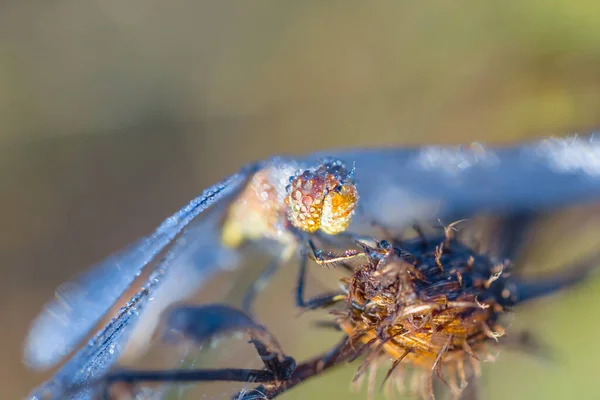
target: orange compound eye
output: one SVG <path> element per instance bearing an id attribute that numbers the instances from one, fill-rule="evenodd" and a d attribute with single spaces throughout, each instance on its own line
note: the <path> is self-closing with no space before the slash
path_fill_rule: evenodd
<path id="1" fill-rule="evenodd" d="M 337 234 L 346 230 L 350 223 L 358 200 L 358 194 L 350 173 L 349 174 L 340 162 L 324 163 L 316 170 L 307 170 L 292 178 L 288 187 L 285 202 L 288 207 L 288 219 L 294 227 L 306 232 L 313 233 L 320 229 L 324 232 L 330 234 Z"/>
<path id="2" fill-rule="evenodd" d="M 335 191 L 329 192 L 325 198 L 324 205 L 321 217 L 321 230 L 326 233 L 334 235 L 345 231 L 350 224 L 355 210 L 358 199 L 358 193 L 354 184 L 347 184 L 340 187 L 339 191 Z"/>
<path id="3" fill-rule="evenodd" d="M 289 187 L 287 196 L 285 201 L 288 206 L 288 218 L 292 225 L 303 231 L 311 233 L 319 229 L 325 194 L 325 180 L 321 177 L 315 176 L 306 172 L 294 178 Z"/>

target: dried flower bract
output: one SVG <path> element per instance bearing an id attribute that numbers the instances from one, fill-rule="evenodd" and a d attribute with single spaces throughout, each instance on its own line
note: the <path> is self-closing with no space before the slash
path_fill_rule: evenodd
<path id="1" fill-rule="evenodd" d="M 345 281 L 347 292 L 345 309 L 333 311 L 337 322 L 353 343 L 361 343 L 359 352 L 366 356 L 354 379 L 359 379 L 369 365 L 388 359 L 394 361 L 387 377 L 408 384 L 410 390 L 426 398 L 433 398 L 433 374 L 437 375 L 457 396 L 472 375 L 477 373 L 479 359 L 485 356 L 486 343 L 496 340 L 503 331 L 497 320 L 505 308 L 496 298 L 498 287 L 503 284 L 501 273 L 503 266 L 494 264 L 490 259 L 477 254 L 460 242 L 450 237 L 440 237 L 432 239 L 419 238 L 396 245 L 383 241 L 375 248 L 363 246 L 367 260 Z M 419 377 L 406 382 L 401 366 L 411 366 Z"/>

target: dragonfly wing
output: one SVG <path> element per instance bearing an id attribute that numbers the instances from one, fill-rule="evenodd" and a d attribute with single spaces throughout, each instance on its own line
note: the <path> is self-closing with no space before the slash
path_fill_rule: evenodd
<path id="1" fill-rule="evenodd" d="M 43 368 L 53 365 L 73 350 L 107 312 L 141 272 L 192 220 L 213 204 L 240 187 L 251 172 L 249 167 L 211 187 L 163 222 L 152 234 L 138 241 L 123 251 L 103 261 L 78 277 L 62 286 L 57 291 L 55 300 L 47 305 L 45 309 L 33 322 L 25 345 L 25 362 L 33 368 Z"/>
<path id="2" fill-rule="evenodd" d="M 206 281 L 219 272 L 238 267 L 239 255 L 237 251 L 223 246 L 219 232 L 223 209 L 229 204 L 223 204 L 208 214 L 199 222 L 190 224 L 169 253 L 162 266 L 158 269 L 160 276 L 161 285 L 154 285 L 152 292 L 152 300 L 146 306 L 131 334 L 134 339 L 128 343 L 127 352 L 131 351 L 132 355 L 142 354 L 148 345 L 162 313 L 165 309 L 175 302 L 183 301 L 199 291 Z M 164 276 L 165 265 L 168 265 L 168 274 Z M 153 284 L 150 280 L 147 285 Z"/>
<path id="3" fill-rule="evenodd" d="M 130 338 L 134 337 L 144 319 L 156 322 L 159 313 L 173 302 L 184 298 L 222 269 L 235 264 L 237 254 L 232 250 L 223 248 L 219 241 L 219 235 L 215 235 L 221 216 L 218 210 L 213 210 L 204 218 L 196 221 L 188 226 L 150 276 L 143 287 L 128 303 L 109 324 L 83 347 L 48 381 L 32 392 L 30 399 L 45 398 L 67 398 L 78 400 L 91 398 L 99 387 L 91 387 L 89 383 L 105 374 L 112 365 L 116 362 Z M 67 395 L 64 391 L 80 387 Z"/>
<path id="4" fill-rule="evenodd" d="M 150 293 L 144 289 L 136 294 L 130 301 L 105 328 L 92 338 L 87 345 L 78 351 L 51 379 L 32 391 L 28 398 L 32 400 L 65 398 L 76 400 L 91 399 L 96 389 L 86 384 L 96 377 L 103 376 L 117 360 L 130 333 L 129 327 L 134 323 L 140 311 L 149 300 Z M 64 393 L 66 389 L 72 388 L 76 386 L 81 388 L 69 394 Z"/>
<path id="5" fill-rule="evenodd" d="M 591 135 L 540 140 L 511 147 L 484 147 L 480 145 L 467 146 L 370 149 L 319 153 L 308 156 L 305 161 L 312 162 L 323 157 L 338 157 L 349 165 L 356 165 L 355 175 L 360 196 L 359 215 L 370 221 L 374 221 L 396 227 L 403 226 L 419 219 L 444 218 L 469 216 L 477 212 L 513 213 L 548 209 L 600 199 L 600 140 Z"/>

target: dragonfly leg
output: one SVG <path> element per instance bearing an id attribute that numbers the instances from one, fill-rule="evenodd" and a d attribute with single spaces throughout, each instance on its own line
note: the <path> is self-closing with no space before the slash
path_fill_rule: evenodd
<path id="1" fill-rule="evenodd" d="M 529 279 L 517 277 L 505 279 L 493 288 L 495 297 L 501 305 L 508 307 L 541 297 L 553 294 L 557 292 L 582 282 L 594 271 L 600 266 L 600 252 L 596 252 L 590 256 L 564 267 L 560 273 L 556 273 L 548 277 L 529 278 Z"/>
<path id="2" fill-rule="evenodd" d="M 333 330 L 341 332 L 343 330 L 342 329 L 339 325 L 339 324 L 334 321 L 326 320 L 318 320 L 312 325 L 316 327 L 316 328 L 327 329 Z"/>
<path id="3" fill-rule="evenodd" d="M 112 384 L 119 382 L 131 384 L 145 382 L 188 382 L 221 381 L 254 382 L 260 383 L 286 381 L 291 377 L 296 365 L 295 359 L 285 355 L 276 339 L 263 326 L 256 323 L 251 318 L 241 311 L 225 305 L 212 304 L 200 306 L 179 306 L 172 309 L 167 316 L 166 329 L 163 337 L 168 341 L 182 336 L 198 342 L 202 342 L 216 335 L 227 333 L 243 331 L 249 335 L 253 344 L 265 367 L 264 369 L 238 369 L 234 368 L 181 370 L 176 369 L 164 370 L 140 370 L 126 369 L 113 372 L 105 376 L 101 381 L 106 391 Z"/>
<path id="4" fill-rule="evenodd" d="M 299 268 L 299 272 L 296 289 L 296 306 L 299 308 L 312 310 L 325 307 L 345 298 L 344 294 L 339 292 L 327 293 L 305 300 L 305 289 L 308 257 L 303 253 L 301 257 Z"/>
<path id="5" fill-rule="evenodd" d="M 344 254 L 340 255 L 335 255 L 317 248 L 313 242 L 310 238 L 307 242 L 310 249 L 310 254 L 312 259 L 318 264 L 322 266 L 337 265 L 343 264 L 344 262 L 353 260 L 354 259 L 365 256 L 366 252 L 363 250 L 347 250 Z"/>
<path id="6" fill-rule="evenodd" d="M 290 250 L 285 250 L 283 256 L 275 259 L 264 269 L 245 294 L 242 304 L 242 310 L 252 316 L 252 306 L 256 297 L 272 278 L 279 268 L 287 259 L 291 258 Z M 297 290 L 296 303 L 299 308 L 315 309 L 326 306 L 339 300 L 340 293 L 331 293 L 320 295 L 306 301 L 304 299 L 304 290 L 306 278 L 307 262 L 308 260 L 306 255 L 302 252 L 301 257 Z M 321 265 L 328 265 L 353 259 L 361 256 L 365 253 L 357 251 L 340 256 L 333 256 L 328 254 L 324 257 L 321 251 L 317 250 L 312 240 L 307 240 L 315 261 Z"/>

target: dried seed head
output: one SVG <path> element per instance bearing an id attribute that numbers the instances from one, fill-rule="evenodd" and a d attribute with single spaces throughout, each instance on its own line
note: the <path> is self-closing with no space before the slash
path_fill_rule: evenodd
<path id="1" fill-rule="evenodd" d="M 367 366 L 383 356 L 410 366 L 419 373 L 421 396 L 431 398 L 431 380 L 435 372 L 455 393 L 458 386 L 463 387 L 465 379 L 475 373 L 477 359 L 486 352 L 487 343 L 495 341 L 503 330 L 498 326 L 497 319 L 503 308 L 497 304 L 494 293 L 499 292 L 496 286 L 502 284 L 497 265 L 487 258 L 477 254 L 453 238 L 440 237 L 424 242 L 420 239 L 403 243 L 401 249 L 391 246 L 368 247 L 367 262 L 359 267 L 347 282 L 347 304 L 345 313 L 336 313 L 338 325 L 352 338 L 364 344 L 370 343 L 364 351 Z M 389 376 L 393 379 L 403 379 L 398 370 Z M 360 366 L 358 376 L 366 369 Z"/>

